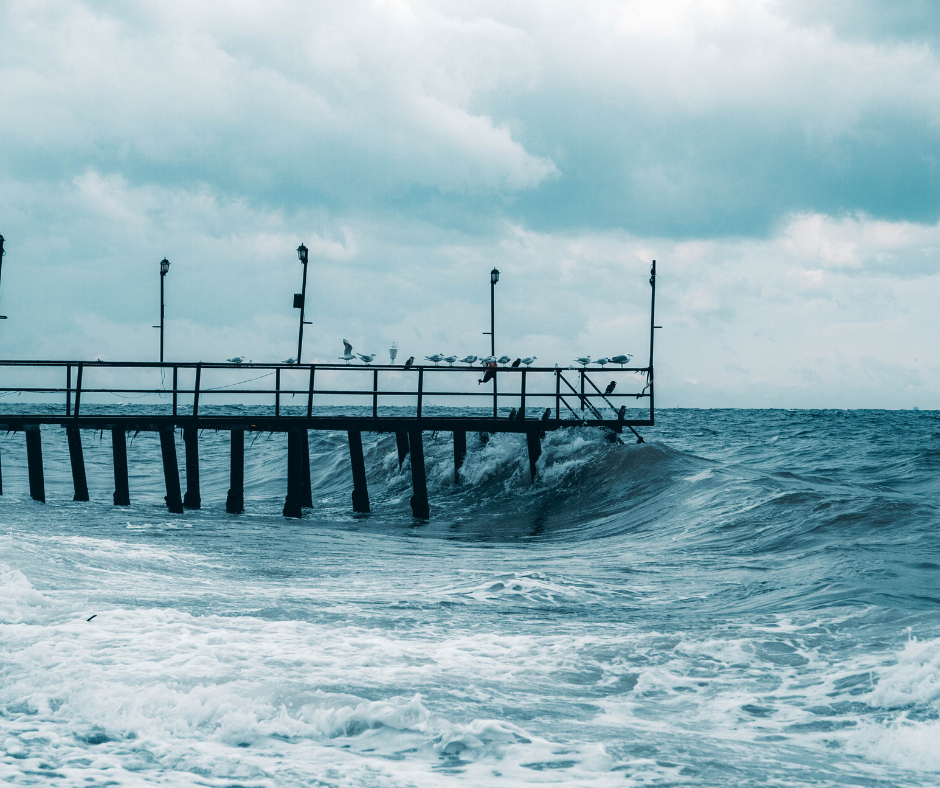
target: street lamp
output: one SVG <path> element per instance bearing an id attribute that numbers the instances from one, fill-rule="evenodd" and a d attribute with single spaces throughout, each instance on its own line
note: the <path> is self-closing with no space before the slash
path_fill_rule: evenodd
<path id="1" fill-rule="evenodd" d="M 164 279 L 169 270 L 170 262 L 164 257 L 160 263 L 160 295 L 161 299 L 160 318 L 160 362 L 163 363 L 164 359 L 164 325 L 165 317 L 164 294 Z"/>
<path id="2" fill-rule="evenodd" d="M 484 335 L 488 333 L 491 337 L 491 355 L 495 355 L 495 285 L 499 280 L 499 272 L 495 267 L 490 271 L 491 293 L 491 332 L 483 332 Z"/>
<path id="3" fill-rule="evenodd" d="M 2 259 L 5 254 L 4 245 L 4 239 L 2 235 L 0 235 L 0 274 L 2 274 Z M 7 316 L 3 315 L 0 315 L 0 319 L 7 319 Z"/>
<path id="4" fill-rule="evenodd" d="M 298 350 L 296 360 L 297 365 L 301 363 L 303 332 L 303 326 L 311 321 L 304 321 L 306 284 L 307 274 L 308 250 L 306 246 L 302 243 L 297 249 L 298 258 L 303 265 L 302 293 L 298 294 L 294 294 L 293 306 L 300 309 L 300 320 L 299 329 Z"/>

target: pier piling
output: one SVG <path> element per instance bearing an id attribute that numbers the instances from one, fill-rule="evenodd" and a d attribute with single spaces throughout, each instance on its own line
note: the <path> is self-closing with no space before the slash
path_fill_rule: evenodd
<path id="1" fill-rule="evenodd" d="M 300 519 L 302 515 L 301 497 L 302 493 L 302 460 L 301 433 L 296 430 L 290 430 L 286 433 L 288 438 L 287 465 L 287 493 L 282 514 L 286 517 Z"/>
<path id="2" fill-rule="evenodd" d="M 177 458 L 175 446 L 175 429 L 162 429 L 159 431 L 164 471 L 166 491 L 166 501 L 168 510 L 173 513 L 182 514 L 183 508 Z"/>
<path id="3" fill-rule="evenodd" d="M 400 471 L 409 452 L 408 432 L 396 432 L 396 437 L 399 465 Z"/>
<path id="4" fill-rule="evenodd" d="M 312 499 L 311 474 L 310 469 L 309 442 L 309 432 L 305 428 L 301 433 L 301 504 L 302 508 L 312 508 L 313 504 Z"/>
<path id="5" fill-rule="evenodd" d="M 89 497 L 80 431 L 78 426 L 68 425 L 66 430 L 74 488 L 74 494 L 73 501 L 89 502 Z"/>
<path id="6" fill-rule="evenodd" d="M 370 513 L 370 507 L 361 437 L 361 432 L 357 430 L 347 431 L 353 480 L 353 486 L 352 499 L 354 512 L 361 513 Z"/>
<path id="7" fill-rule="evenodd" d="M 419 430 L 410 432 L 409 437 L 413 485 L 413 495 L 410 501 L 413 514 L 416 518 L 426 520 L 430 519 L 425 464 L 424 460 L 422 432 Z"/>
<path id="8" fill-rule="evenodd" d="M 186 490 L 183 500 L 183 507 L 190 509 L 201 509 L 201 501 L 199 471 L 198 438 L 198 432 L 196 427 L 184 427 L 183 433 L 185 452 L 186 480 Z"/>
<path id="9" fill-rule="evenodd" d="M 226 512 L 230 514 L 240 514 L 244 512 L 244 441 L 245 435 L 244 430 L 232 429 L 231 434 L 230 487 L 228 491 L 226 503 Z"/>
<path id="10" fill-rule="evenodd" d="M 30 495 L 35 501 L 45 502 L 44 480 L 42 460 L 41 433 L 38 425 L 27 425 L 25 429 Z"/>
<path id="11" fill-rule="evenodd" d="M 0 495 L 4 494 L 3 493 L 2 484 L 2 464 L 0 464 Z"/>
<path id="12" fill-rule="evenodd" d="M 113 504 L 119 506 L 130 506 L 129 492 L 128 469 L 126 442 L 126 434 L 124 428 L 115 428 L 111 430 L 115 489 L 113 495 Z"/>
<path id="13" fill-rule="evenodd" d="M 535 431 L 527 431 L 526 436 L 531 480 L 534 485 L 536 476 L 536 465 L 541 453 L 541 442 L 539 432 Z"/>
<path id="14" fill-rule="evenodd" d="M 455 430 L 453 434 L 454 438 L 454 478 L 455 484 L 460 482 L 459 473 L 465 459 L 467 451 L 466 438 L 466 431 L 462 430 Z"/>

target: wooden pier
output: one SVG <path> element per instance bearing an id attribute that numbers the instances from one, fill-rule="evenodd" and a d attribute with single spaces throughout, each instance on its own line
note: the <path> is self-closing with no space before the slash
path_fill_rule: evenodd
<path id="1" fill-rule="evenodd" d="M 245 432 L 286 433 L 287 466 L 284 517 L 299 518 L 312 502 L 308 431 L 339 431 L 347 434 L 351 467 L 351 504 L 354 512 L 367 513 L 371 510 L 361 433 L 395 433 L 400 467 L 410 455 L 413 492 L 410 508 L 417 519 L 430 519 L 423 441 L 425 432 L 447 432 L 453 434 L 455 483 L 467 455 L 467 432 L 524 434 L 531 476 L 535 482 L 542 439 L 547 432 L 585 426 L 603 428 L 619 435 L 628 429 L 642 443 L 636 428 L 654 425 L 653 354 L 656 262 L 651 269 L 650 347 L 648 365 L 568 368 L 546 367 L 499 367 L 494 378 L 482 386 L 477 382 L 486 370 L 478 366 L 291 364 L 70 361 L 0 361 L 0 396 L 19 395 L 15 408 L 0 398 L 0 430 L 24 433 L 30 495 L 35 501 L 46 502 L 42 448 L 42 433 L 64 428 L 69 451 L 75 501 L 89 501 L 81 436 L 83 430 L 111 432 L 114 475 L 113 504 L 130 505 L 126 434 L 148 431 L 159 433 L 168 510 L 179 514 L 203 506 L 200 485 L 199 435 L 204 429 L 230 432 L 230 483 L 224 508 L 233 515 L 244 512 Z M 183 432 L 185 493 L 182 489 L 176 450 L 177 429 Z M 207 411 L 207 399 L 211 404 L 250 403 L 236 414 Z M 261 378 L 274 382 L 270 388 L 245 387 Z M 626 408 L 642 413 L 642 418 L 627 418 Z M 511 418 L 500 414 L 507 407 L 514 409 Z M 607 381 L 616 382 L 613 392 L 607 394 Z M 113 404 L 123 401 L 119 414 Z"/>

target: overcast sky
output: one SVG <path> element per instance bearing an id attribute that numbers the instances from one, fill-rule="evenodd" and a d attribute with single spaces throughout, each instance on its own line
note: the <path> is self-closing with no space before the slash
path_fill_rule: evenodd
<path id="1" fill-rule="evenodd" d="M 358 350 L 382 354 L 396 340 L 403 355 L 488 352 L 489 269 L 503 272 L 497 290 L 497 351 L 567 365 L 574 356 L 632 353 L 646 363 L 650 259 L 658 260 L 657 400 L 663 406 L 940 408 L 940 59 L 940 4 L 927 0 L 552 2 L 171 2 L 3 2 L 0 6 L 0 231 L 6 239 L 0 302 L 0 357 L 155 359 L 158 353 L 159 260 L 167 255 L 167 356 L 168 360 L 283 359 L 296 353 L 297 312 L 290 307 L 302 273 L 294 250 L 302 240 L 311 251 L 305 360 L 335 360 L 345 336 Z"/>

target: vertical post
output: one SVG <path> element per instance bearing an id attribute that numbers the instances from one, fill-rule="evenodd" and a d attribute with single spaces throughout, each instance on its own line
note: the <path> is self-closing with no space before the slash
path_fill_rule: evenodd
<path id="1" fill-rule="evenodd" d="M 521 383 L 520 406 L 518 417 L 521 421 L 525 419 L 526 403 L 526 371 L 524 368 L 521 373 Z"/>
<path id="2" fill-rule="evenodd" d="M 491 329 L 490 333 L 491 339 L 491 355 L 495 356 L 495 283 L 491 273 Z"/>
<path id="3" fill-rule="evenodd" d="M 399 464 L 399 469 L 401 470 L 403 463 L 409 452 L 409 440 L 407 432 L 396 432 L 396 439 Z"/>
<path id="4" fill-rule="evenodd" d="M 361 439 L 361 434 L 359 430 L 348 430 L 348 439 L 353 480 L 352 504 L 354 512 L 361 513 L 370 513 L 370 505 Z"/>
<path id="5" fill-rule="evenodd" d="M 175 430 L 171 428 L 159 430 L 165 480 L 167 509 L 172 513 L 183 514 L 183 509 L 177 457 L 175 447 Z"/>
<path id="6" fill-rule="evenodd" d="M 161 301 L 160 314 L 160 362 L 163 363 L 164 359 L 164 319 L 165 315 L 164 302 L 164 280 L 165 276 L 161 265 L 160 282 L 160 297 Z"/>
<path id="7" fill-rule="evenodd" d="M 535 484 L 536 474 L 536 465 L 541 453 L 541 441 L 538 431 L 531 430 L 526 433 L 526 438 L 530 470 L 531 483 Z"/>
<path id="8" fill-rule="evenodd" d="M 66 425 L 67 439 L 70 457 L 70 461 L 73 479 L 74 493 L 73 501 L 88 501 L 89 499 L 85 467 L 79 428 L 77 424 L 73 425 Z"/>
<path id="9" fill-rule="evenodd" d="M 2 467 L 0 467 L 0 495 L 4 494 L 3 493 L 2 482 Z"/>
<path id="10" fill-rule="evenodd" d="M 378 369 L 373 370 L 373 417 L 377 417 L 377 409 L 378 397 L 377 393 L 378 389 Z"/>
<path id="11" fill-rule="evenodd" d="M 302 518 L 301 493 L 301 473 L 302 465 L 300 433 L 291 429 L 287 434 L 288 441 L 287 450 L 287 493 L 283 513 L 285 517 L 298 519 Z"/>
<path id="12" fill-rule="evenodd" d="M 583 366 L 579 373 L 580 377 L 580 393 L 581 407 L 582 415 L 585 410 L 585 374 Z"/>
<path id="13" fill-rule="evenodd" d="M 227 496 L 226 507 L 226 512 L 232 514 L 240 514 L 244 512 L 244 441 L 245 435 L 244 430 L 232 429 L 231 434 L 230 485 Z"/>
<path id="14" fill-rule="evenodd" d="M 71 416 L 71 364 L 67 364 L 66 407 L 66 416 Z"/>
<path id="15" fill-rule="evenodd" d="M 198 415 L 199 395 L 200 391 L 201 373 L 201 364 L 197 364 L 195 374 L 194 396 L 193 407 L 193 412 L 192 414 L 194 421 Z"/>
<path id="16" fill-rule="evenodd" d="M 73 415 L 76 419 L 79 416 L 80 400 L 82 386 L 83 368 L 83 362 L 79 362 L 78 367 L 75 396 L 75 402 Z"/>
<path id="17" fill-rule="evenodd" d="M 413 485 L 413 494 L 410 500 L 413 516 L 419 519 L 428 520 L 430 516 L 427 489 L 427 483 L 423 449 L 422 430 L 412 430 L 409 435 L 409 439 L 411 454 L 411 461 Z"/>
<path id="18" fill-rule="evenodd" d="M 309 451 L 309 433 L 307 429 L 303 429 L 300 433 L 301 439 L 301 504 L 302 508 L 312 508 L 312 494 Z"/>
<path id="19" fill-rule="evenodd" d="M 185 426 L 183 432 L 185 455 L 186 483 L 186 490 L 183 500 L 183 507 L 190 509 L 201 509 L 198 444 L 198 430 L 196 426 Z M 197 370 L 197 388 L 198 386 L 198 368 Z"/>
<path id="20" fill-rule="evenodd" d="M 43 472 L 40 425 L 27 425 L 25 429 L 30 495 L 35 501 L 45 502 L 44 478 Z"/>
<path id="21" fill-rule="evenodd" d="M 305 298 L 307 274 L 308 254 L 307 248 L 302 244 L 298 249 L 298 253 L 303 266 L 303 273 L 302 288 L 300 308 L 300 323 L 299 330 L 298 349 L 296 363 L 301 365 L 302 347 L 303 331 L 305 308 Z"/>
<path id="22" fill-rule="evenodd" d="M 493 387 L 493 417 L 494 419 L 498 418 L 498 389 L 497 382 L 498 376 L 494 366 Z"/>
<path id="23" fill-rule="evenodd" d="M 172 415 L 176 417 L 178 409 L 178 368 L 175 364 L 173 367 L 172 382 Z"/>
<path id="24" fill-rule="evenodd" d="M 280 408 L 280 384 L 281 370 L 279 366 L 275 372 L 276 379 L 275 398 L 275 416 L 278 417 Z"/>
<path id="25" fill-rule="evenodd" d="M 555 419 L 558 420 L 560 419 L 560 371 L 556 369 L 555 373 L 556 381 L 555 404 Z"/>
<path id="26" fill-rule="evenodd" d="M 654 397 L 653 382 L 654 380 L 653 367 L 654 333 L 655 327 L 655 295 L 656 273 L 656 261 L 652 260 L 650 280 L 651 294 L 650 335 L 650 347 L 648 372 L 649 394 L 650 418 L 651 423 L 654 422 Z"/>
<path id="27" fill-rule="evenodd" d="M 418 383 L 417 406 L 417 418 L 420 419 L 422 415 L 423 393 L 423 375 L 424 371 L 423 367 L 419 367 L 418 372 Z"/>
<path id="28" fill-rule="evenodd" d="M 117 506 L 126 506 L 130 505 L 129 491 L 128 467 L 125 430 L 121 428 L 113 428 L 111 431 L 115 489 L 113 495 L 113 503 Z"/>
<path id="29" fill-rule="evenodd" d="M 313 401 L 314 397 L 315 370 L 315 366 L 311 366 L 310 371 L 309 384 L 307 408 L 307 418 L 311 418 L 312 414 Z"/>
<path id="30" fill-rule="evenodd" d="M 456 485 L 460 480 L 459 473 L 465 459 L 467 451 L 466 434 L 466 430 L 455 430 L 453 434 L 454 442 L 454 480 Z"/>

